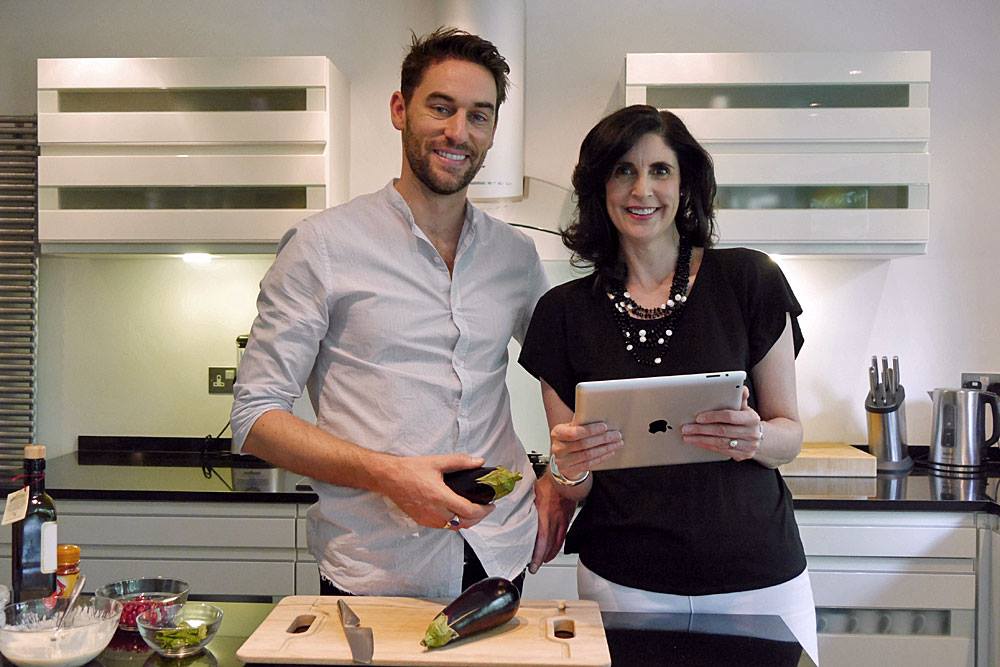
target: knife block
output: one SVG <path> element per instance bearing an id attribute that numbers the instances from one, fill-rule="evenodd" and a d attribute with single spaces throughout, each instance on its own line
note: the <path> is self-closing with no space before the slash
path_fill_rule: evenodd
<path id="1" fill-rule="evenodd" d="M 864 404 L 866 409 L 869 452 L 876 457 L 877 462 L 876 467 L 878 471 L 890 471 L 895 472 L 909 470 L 914 464 L 909 455 L 906 434 L 905 405 L 905 393 L 901 385 L 896 393 L 897 398 L 892 404 L 878 405 L 870 393 Z"/>

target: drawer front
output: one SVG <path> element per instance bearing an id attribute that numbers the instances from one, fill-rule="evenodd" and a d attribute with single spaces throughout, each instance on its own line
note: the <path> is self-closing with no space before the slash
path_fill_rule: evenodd
<path id="1" fill-rule="evenodd" d="M 830 635 L 822 633 L 818 635 L 820 660 L 823 667 L 858 667 L 866 665 L 876 665 L 880 667 L 904 667 L 927 666 L 972 667 L 975 659 L 974 639 L 957 637 L 931 637 L 851 635 Z"/>
<path id="2" fill-rule="evenodd" d="M 307 540 L 307 520 L 304 518 L 297 518 L 295 524 L 295 544 L 296 548 L 304 550 L 308 549 Z"/>
<path id="3" fill-rule="evenodd" d="M 816 605 L 820 607 L 895 608 L 920 609 L 976 609 L 976 575 L 912 573 L 811 571 L 810 576 Z"/>
<path id="4" fill-rule="evenodd" d="M 806 553 L 810 556 L 848 556 L 954 558 L 975 558 L 977 547 L 977 531 L 975 527 L 904 526 L 800 525 L 799 530 Z"/>
<path id="5" fill-rule="evenodd" d="M 524 599 L 569 600 L 578 598 L 577 586 L 576 567 L 571 565 L 554 565 L 550 563 L 542 566 L 536 574 L 526 574 L 523 595 Z"/>
<path id="6" fill-rule="evenodd" d="M 180 579 L 189 583 L 192 596 L 213 595 L 254 596 L 285 596 L 294 594 L 294 562 L 218 561 L 109 559 L 87 558 L 82 566 L 87 578 L 86 591 L 90 592 L 105 584 L 124 579 L 157 576 Z"/>
<path id="7" fill-rule="evenodd" d="M 74 516 L 59 522 L 59 541 L 82 545 L 114 545 L 207 546 L 217 546 L 221 548 L 287 548 L 294 544 L 295 538 L 294 520 L 290 518 L 226 518 L 146 516 L 142 517 Z"/>
<path id="8" fill-rule="evenodd" d="M 295 567 L 295 595 L 320 595 L 319 573 L 318 568 L 315 562 L 309 563 L 298 562 Z"/>

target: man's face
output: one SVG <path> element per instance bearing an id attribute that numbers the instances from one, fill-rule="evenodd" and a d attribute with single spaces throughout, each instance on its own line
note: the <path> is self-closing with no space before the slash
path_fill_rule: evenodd
<path id="1" fill-rule="evenodd" d="M 485 156 L 493 141 L 496 119 L 496 86 L 493 76 L 485 67 L 468 61 L 449 59 L 432 65 L 426 69 L 421 82 L 414 90 L 409 103 L 404 102 L 401 92 L 394 93 L 390 104 L 394 128 L 401 130 L 405 157 L 402 178 L 414 176 L 429 190 L 440 195 L 451 195 L 464 190 L 482 166 Z"/>

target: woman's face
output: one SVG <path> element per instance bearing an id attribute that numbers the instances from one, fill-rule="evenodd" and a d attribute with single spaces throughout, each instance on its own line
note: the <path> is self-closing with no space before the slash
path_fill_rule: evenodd
<path id="1" fill-rule="evenodd" d="M 615 165 L 606 184 L 606 202 L 608 213 L 624 244 L 635 243 L 645 244 L 662 239 L 669 239 L 679 203 L 681 175 L 676 154 L 657 133 L 647 133 L 641 137 Z"/>

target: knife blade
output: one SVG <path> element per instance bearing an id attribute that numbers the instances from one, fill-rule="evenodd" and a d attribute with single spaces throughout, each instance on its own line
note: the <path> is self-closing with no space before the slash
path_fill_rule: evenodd
<path id="1" fill-rule="evenodd" d="M 352 655 L 352 659 L 355 663 L 366 664 L 372 664 L 373 648 L 373 635 L 371 627 L 362 627 L 358 616 L 342 598 L 337 603 L 341 622 Z"/>

